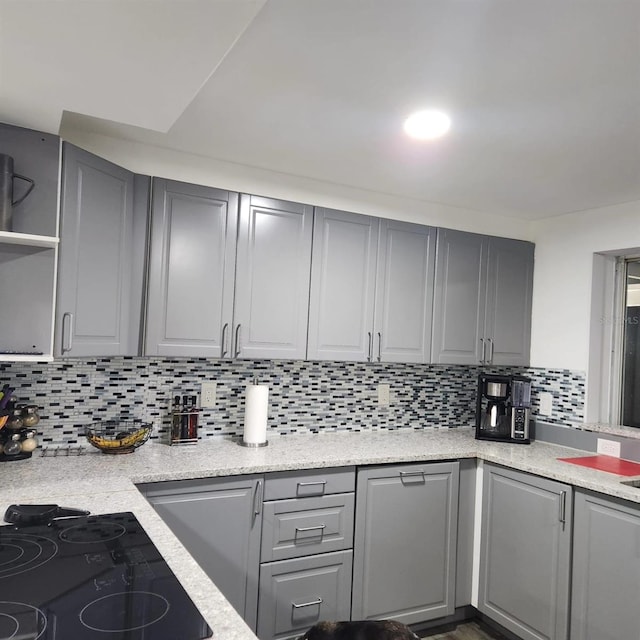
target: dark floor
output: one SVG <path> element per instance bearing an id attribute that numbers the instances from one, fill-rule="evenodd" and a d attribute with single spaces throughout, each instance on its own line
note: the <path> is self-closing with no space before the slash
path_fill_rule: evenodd
<path id="1" fill-rule="evenodd" d="M 427 639 L 430 640 L 505 640 L 504 636 L 488 629 L 485 625 L 481 625 L 476 622 L 466 622 L 468 623 L 459 624 L 456 628 L 449 631 L 437 633 L 434 635 L 428 635 L 422 636 L 423 640 Z"/>

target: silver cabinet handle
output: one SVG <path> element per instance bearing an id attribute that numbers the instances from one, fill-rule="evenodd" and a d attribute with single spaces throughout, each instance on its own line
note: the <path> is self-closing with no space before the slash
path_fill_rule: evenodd
<path id="1" fill-rule="evenodd" d="M 425 475 L 424 471 L 420 470 L 416 470 L 418 471 L 400 471 L 399 473 L 401 480 L 411 477 L 420 477 L 422 481 L 425 481 Z"/>
<path id="2" fill-rule="evenodd" d="M 221 339 L 221 358 L 224 358 L 227 353 L 227 349 L 225 347 L 227 328 L 228 330 L 228 322 L 223 325 Z"/>
<path id="3" fill-rule="evenodd" d="M 372 349 L 373 345 L 372 334 L 371 332 L 368 332 L 368 350 L 367 361 L 370 362 L 372 361 Z"/>
<path id="4" fill-rule="evenodd" d="M 297 482 L 297 489 L 296 493 L 299 493 L 300 488 L 308 486 L 312 486 L 321 485 L 317 493 L 322 495 L 325 491 L 326 480 L 319 480 L 315 481 Z"/>
<path id="5" fill-rule="evenodd" d="M 560 494 L 559 513 L 559 520 L 562 525 L 562 530 L 565 531 L 566 519 L 566 496 L 567 492 L 562 490 Z"/>
<path id="6" fill-rule="evenodd" d="M 494 346 L 494 344 L 493 339 L 490 338 L 486 340 L 489 344 L 489 349 L 488 364 L 493 364 Z"/>
<path id="7" fill-rule="evenodd" d="M 254 494 L 253 509 L 254 520 L 261 513 L 262 507 L 263 496 L 262 492 L 263 488 L 263 482 L 261 479 L 257 481 Z"/>
<path id="8" fill-rule="evenodd" d="M 295 535 L 297 536 L 298 533 L 300 533 L 319 530 L 321 538 L 326 527 L 325 523 L 320 525 L 304 527 L 295 527 Z"/>
<path id="9" fill-rule="evenodd" d="M 378 352 L 377 361 L 380 362 L 381 362 L 381 344 L 382 340 L 381 336 L 381 332 L 378 332 Z"/>
<path id="10" fill-rule="evenodd" d="M 237 358 L 240 354 L 240 350 L 239 343 L 241 324 L 238 324 L 235 331 L 234 348 L 234 353 L 233 357 Z"/>
<path id="11" fill-rule="evenodd" d="M 72 349 L 73 341 L 73 313 L 65 312 L 62 317 L 62 338 L 61 353 L 64 354 Z M 68 339 L 64 340 L 66 336 Z M 69 322 L 65 322 L 66 319 Z M 66 327 L 67 331 L 64 331 Z"/>
<path id="12" fill-rule="evenodd" d="M 312 606 L 317 605 L 319 605 L 323 603 L 323 599 L 320 597 L 316 599 L 316 600 L 308 602 L 298 604 L 296 603 L 292 603 L 292 607 L 295 609 Z"/>
<path id="13" fill-rule="evenodd" d="M 480 361 L 480 364 L 484 364 L 486 363 L 485 356 L 486 347 L 484 338 L 480 338 L 481 345 L 482 349 Z"/>

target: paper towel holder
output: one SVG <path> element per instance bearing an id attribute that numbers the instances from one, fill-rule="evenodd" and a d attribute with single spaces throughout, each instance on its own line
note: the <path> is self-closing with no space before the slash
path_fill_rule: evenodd
<path id="1" fill-rule="evenodd" d="M 264 447 L 268 445 L 268 439 L 263 442 L 256 443 L 246 442 L 242 439 L 238 441 L 239 445 L 244 447 L 255 448 Z"/>

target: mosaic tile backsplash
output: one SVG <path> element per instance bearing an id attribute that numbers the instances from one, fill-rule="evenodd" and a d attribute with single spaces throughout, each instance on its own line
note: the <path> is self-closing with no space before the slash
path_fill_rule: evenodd
<path id="1" fill-rule="evenodd" d="M 481 368 L 475 366 L 299 361 L 231 360 L 160 358 L 115 358 L 64 359 L 49 363 L 0 363 L 0 383 L 8 382 L 17 388 L 15 395 L 19 403 L 36 404 L 40 409 L 39 436 L 42 444 L 83 443 L 83 428 L 95 421 L 115 418 L 148 420 L 154 423 L 153 439 L 169 442 L 171 400 L 176 395 L 198 395 L 202 381 L 216 381 L 217 387 L 215 408 L 201 412 L 199 437 L 241 436 L 244 418 L 245 388 L 254 378 L 269 386 L 269 431 L 281 434 L 309 432 L 471 426 L 474 422 L 477 376 Z M 554 395 L 554 413 L 544 421 L 565 424 L 583 423 L 584 373 L 565 370 L 510 368 L 491 368 L 489 373 L 519 373 L 533 377 L 533 416 L 537 413 L 539 391 L 548 391 Z M 376 386 L 385 382 L 391 387 L 391 406 L 378 407 Z"/>

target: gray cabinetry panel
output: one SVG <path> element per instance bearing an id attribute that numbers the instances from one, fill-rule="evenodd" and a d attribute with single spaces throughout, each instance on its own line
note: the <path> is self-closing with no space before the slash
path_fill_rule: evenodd
<path id="1" fill-rule="evenodd" d="M 374 358 L 379 361 L 392 362 L 430 362 L 436 229 L 424 226 L 389 220 L 381 220 L 377 275 L 374 331 L 375 335 Z"/>
<path id="2" fill-rule="evenodd" d="M 571 622 L 571 640 L 620 640 L 640 637 L 640 531 L 640 508 L 636 505 L 579 491 L 575 491 L 575 504 Z"/>
<path id="3" fill-rule="evenodd" d="M 377 248 L 379 220 L 371 217 L 326 209 L 317 208 L 315 214 L 312 259 L 308 349 L 308 359 L 358 360 L 364 361 L 370 358 L 372 351 L 376 256 Z"/>
<path id="4" fill-rule="evenodd" d="M 238 343 L 234 345 L 234 357 L 251 358 L 278 358 L 305 359 L 306 353 L 309 296 L 313 208 L 305 205 L 247 195 L 241 195 L 237 258 L 234 319 L 234 339 L 238 331 Z"/>
<path id="5" fill-rule="evenodd" d="M 534 248 L 531 243 L 443 229 L 438 229 L 435 283 L 432 354 L 432 362 L 462 364 L 526 365 L 529 361 Z"/>
<path id="6" fill-rule="evenodd" d="M 338 493 L 351 492 L 355 490 L 355 467 L 345 467 L 343 468 L 331 468 L 319 470 L 303 471 L 298 470 L 272 473 L 267 476 L 265 482 L 265 501 L 295 498 L 315 497 Z"/>
<path id="7" fill-rule="evenodd" d="M 63 183 L 56 333 L 56 354 L 68 356 L 115 355 L 138 355 L 142 274 L 133 274 L 133 251 L 144 254 L 145 239 L 134 234 L 134 173 L 65 142 L 63 149 Z M 146 208 L 144 204 L 138 213 L 146 221 Z"/>
<path id="8" fill-rule="evenodd" d="M 480 561 L 479 610 L 524 640 L 566 640 L 568 633 L 569 579 L 572 501 L 572 487 L 557 482 L 487 464 L 484 471 L 481 556 Z"/>
<path id="9" fill-rule="evenodd" d="M 54 237 L 58 236 L 57 210 L 58 196 L 60 139 L 55 135 L 0 123 L 0 153 L 12 156 L 14 164 L 14 173 L 30 178 L 36 183 L 30 195 L 12 209 L 12 232 L 49 236 Z M 25 193 L 28 185 L 19 179 L 14 182 L 14 200 Z"/>
<path id="10" fill-rule="evenodd" d="M 151 239 L 148 284 L 145 353 L 149 355 L 173 355 L 219 357 L 230 356 L 237 219 L 237 194 L 230 192 L 161 179 L 153 179 Z"/>
<path id="11" fill-rule="evenodd" d="M 352 619 L 392 618 L 411 625 L 454 613 L 455 600 L 455 555 L 457 535 L 458 467 L 457 461 L 419 465 L 391 465 L 358 470 L 352 606 Z"/>
<path id="12" fill-rule="evenodd" d="M 534 246 L 528 242 L 499 238 L 489 238 L 489 253 L 485 336 L 489 341 L 487 358 L 493 365 L 527 365 L 529 362 L 534 255 Z"/>
<path id="13" fill-rule="evenodd" d="M 351 548 L 353 544 L 354 494 L 350 493 L 311 498 L 291 499 L 264 503 L 261 562 L 280 560 Z"/>
<path id="14" fill-rule="evenodd" d="M 486 282 L 486 247 L 485 236 L 444 229 L 438 229 L 434 303 L 432 361 L 436 363 L 469 364 L 477 364 L 482 357 L 483 326 L 486 300 L 485 296 Z"/>
<path id="15" fill-rule="evenodd" d="M 261 476 L 244 476 L 238 479 L 232 478 L 171 482 L 143 485 L 141 489 L 160 516 L 251 628 L 255 630 L 257 610 L 260 540 L 262 514 L 261 493 L 263 480 Z"/>
<path id="16" fill-rule="evenodd" d="M 263 564 L 260 573 L 260 597 L 257 634 L 260 640 L 293 640 L 302 636 L 305 631 L 318 622 L 324 620 L 349 620 L 349 599 L 351 586 L 352 550 Z"/>

